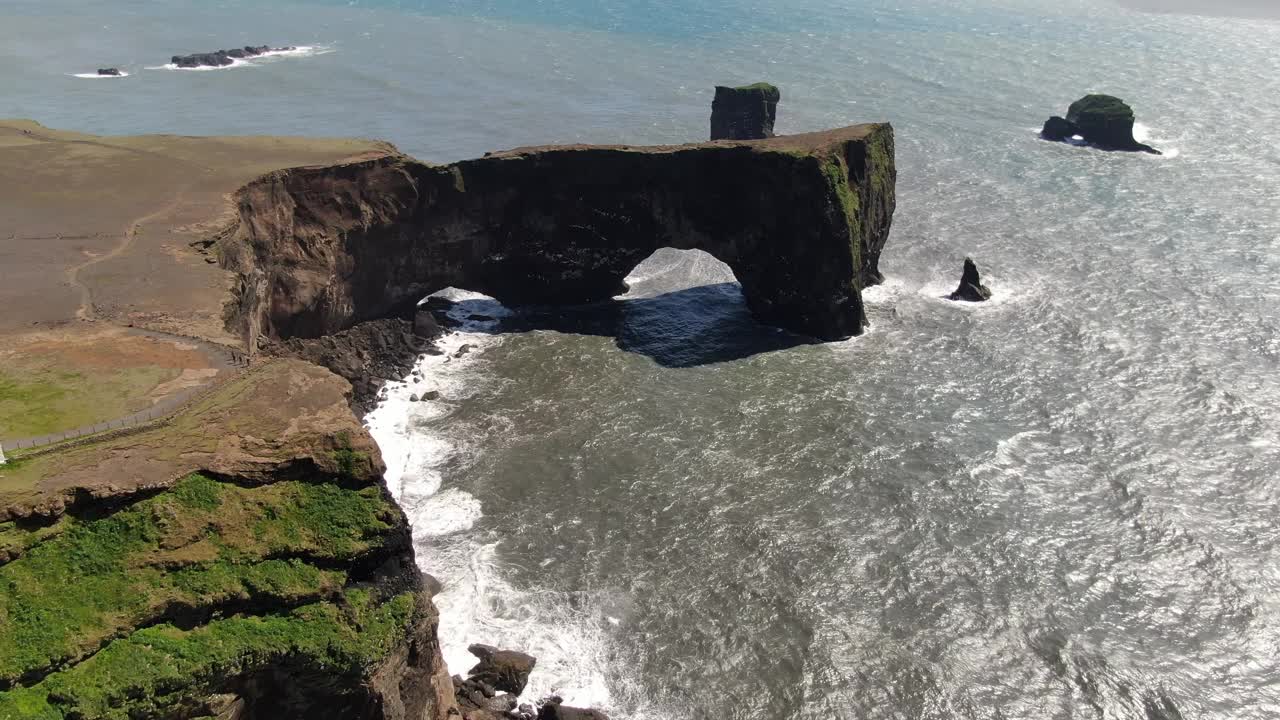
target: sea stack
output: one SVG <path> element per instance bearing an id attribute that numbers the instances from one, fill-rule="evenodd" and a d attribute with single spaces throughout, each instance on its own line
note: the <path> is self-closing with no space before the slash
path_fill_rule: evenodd
<path id="1" fill-rule="evenodd" d="M 1053 116 L 1045 124 L 1041 134 L 1042 139 L 1053 141 L 1068 141 L 1077 136 L 1098 149 L 1121 151 L 1138 151 L 1161 155 L 1159 150 L 1137 141 L 1133 135 L 1136 114 L 1129 105 L 1114 96 L 1093 94 L 1086 96 L 1071 105 L 1065 118 Z"/>
<path id="2" fill-rule="evenodd" d="M 713 103 L 710 140 L 750 140 L 774 137 L 773 131 L 780 94 L 779 88 L 767 83 L 757 83 L 752 85 L 737 87 L 716 86 Z"/>
<path id="3" fill-rule="evenodd" d="M 990 289 L 982 285 L 980 275 L 972 258 L 965 257 L 962 276 L 959 286 L 948 298 L 953 301 L 982 302 L 990 299 L 992 295 Z"/>

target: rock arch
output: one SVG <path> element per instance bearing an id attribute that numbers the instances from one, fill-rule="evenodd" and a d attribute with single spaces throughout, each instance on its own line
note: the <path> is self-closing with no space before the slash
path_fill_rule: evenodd
<path id="1" fill-rule="evenodd" d="M 397 155 L 332 167 L 291 169 L 265 176 L 239 191 L 239 227 L 222 241 L 223 264 L 241 273 L 241 285 L 231 319 L 253 335 L 316 337 L 389 313 L 449 285 L 482 292 L 507 303 L 571 304 L 609 299 L 623 290 L 623 277 L 658 248 L 702 249 L 729 265 L 742 285 L 749 307 L 760 321 L 825 340 L 859 335 L 866 323 L 860 289 L 879 280 L 878 259 L 893 220 L 895 175 L 892 127 L 882 123 L 764 140 L 653 147 L 565 146 L 519 149 L 437 167 Z"/>

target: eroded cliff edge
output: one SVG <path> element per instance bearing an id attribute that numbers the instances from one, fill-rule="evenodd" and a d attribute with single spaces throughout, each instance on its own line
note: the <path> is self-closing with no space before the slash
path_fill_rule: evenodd
<path id="1" fill-rule="evenodd" d="M 507 303 L 568 304 L 605 300 L 625 291 L 623 279 L 637 264 L 661 247 L 704 250 L 732 267 L 753 313 L 763 322 L 822 339 L 842 339 L 861 333 L 866 324 L 861 289 L 881 280 L 877 262 L 889 232 L 895 206 L 894 138 L 889 124 L 870 124 L 795 136 L 657 147 L 583 146 L 524 148 L 439 167 L 397 155 L 323 168 L 276 171 L 248 185 L 238 194 L 239 226 L 220 243 L 220 260 L 242 278 L 227 320 L 256 344 L 258 338 L 319 337 L 367 320 L 398 314 L 432 292 L 451 286 L 482 292 Z"/>

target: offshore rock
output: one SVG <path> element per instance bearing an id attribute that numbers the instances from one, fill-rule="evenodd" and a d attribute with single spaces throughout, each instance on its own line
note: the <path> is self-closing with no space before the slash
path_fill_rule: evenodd
<path id="1" fill-rule="evenodd" d="M 750 140 L 774 137 L 773 131 L 780 94 L 778 88 L 765 82 L 739 87 L 716 86 L 713 103 L 710 136 L 710 140 Z"/>
<path id="2" fill-rule="evenodd" d="M 1050 118 L 1041 134 L 1047 140 L 1067 140 L 1076 134 L 1089 144 L 1099 149 L 1117 151 L 1136 151 L 1161 154 L 1159 150 L 1137 141 L 1133 135 L 1136 114 L 1129 105 L 1115 96 L 1092 94 L 1080 99 L 1071 105 L 1065 118 Z M 1064 134 L 1073 130 L 1070 135 Z"/>
<path id="3" fill-rule="evenodd" d="M 117 68 L 101 68 L 97 70 L 97 75 L 101 76 L 116 77 L 122 76 L 121 71 Z"/>
<path id="4" fill-rule="evenodd" d="M 880 281 L 878 260 L 889 233 L 895 206 L 894 136 L 889 124 L 869 124 L 815 133 L 758 140 L 651 147 L 615 146 L 562 146 L 518 149 L 444 166 L 432 166 L 401 156 L 273 172 L 238 192 L 238 226 L 219 240 L 221 262 L 241 276 L 236 300 L 229 309 L 229 326 L 246 334 L 251 347 L 261 338 L 314 338 L 415 307 L 421 298 L 449 287 L 481 292 L 507 304 L 577 304 L 612 300 L 634 267 L 660 248 L 702 249 L 732 267 L 752 314 L 761 322 L 822 339 L 841 339 L 860 334 L 866 324 L 861 288 Z"/>
<path id="5" fill-rule="evenodd" d="M 975 264 L 971 259 L 966 257 L 964 263 L 961 280 L 957 290 L 950 295 L 949 299 L 955 301 L 980 302 L 988 300 L 992 297 L 992 291 L 981 283 L 980 276 Z"/>

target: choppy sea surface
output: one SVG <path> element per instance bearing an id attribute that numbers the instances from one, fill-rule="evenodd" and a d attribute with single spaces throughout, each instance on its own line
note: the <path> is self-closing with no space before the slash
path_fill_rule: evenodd
<path id="1" fill-rule="evenodd" d="M 770 80 L 783 89 L 778 130 L 792 133 L 869 120 L 892 120 L 898 134 L 899 210 L 882 266 L 889 282 L 868 292 L 871 332 L 848 342 L 815 345 L 752 322 L 730 270 L 704 254 L 661 251 L 634 271 L 631 292 L 609 307 L 526 310 L 455 292 L 465 325 L 368 419 L 389 463 L 388 481 L 413 521 L 421 565 L 444 581 L 442 637 L 454 672 L 466 670 L 469 641 L 526 649 L 540 658 L 528 698 L 554 692 L 623 720 L 707 718 L 1259 719 L 1280 717 L 1280 51 L 1278 22 L 1136 13 L 1100 0 L 796 0 L 781 3 L 540 0 L 333 2 L 7 0 L 0 8 L 0 113 L 94 133 L 266 133 L 378 137 L 437 162 L 519 145 L 558 142 L 671 143 L 705 138 L 713 85 Z M 1038 125 L 1090 90 L 1118 94 L 1136 107 L 1144 134 L 1165 156 L 1113 154 L 1038 141 Z M 304 49 L 203 73 L 164 68 L 171 55 L 262 42 Z M 980 307 L 946 302 L 966 254 L 975 257 L 997 299 Z M 110 65 L 130 74 L 100 81 L 75 76 Z M 411 403 L 407 396 L 431 390 L 439 400 Z"/>

